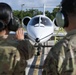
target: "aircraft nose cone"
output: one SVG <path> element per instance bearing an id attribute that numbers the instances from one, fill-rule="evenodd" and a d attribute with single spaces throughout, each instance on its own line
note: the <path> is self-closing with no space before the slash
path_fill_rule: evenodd
<path id="1" fill-rule="evenodd" d="M 37 43 L 40 42 L 39 38 L 36 38 L 35 40 Z"/>

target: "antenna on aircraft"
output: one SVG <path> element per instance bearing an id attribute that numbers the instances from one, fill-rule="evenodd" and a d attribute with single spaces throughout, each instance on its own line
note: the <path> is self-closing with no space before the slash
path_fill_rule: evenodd
<path id="1" fill-rule="evenodd" d="M 45 15 L 45 4 L 44 3 L 43 8 L 44 6 L 43 15 Z"/>

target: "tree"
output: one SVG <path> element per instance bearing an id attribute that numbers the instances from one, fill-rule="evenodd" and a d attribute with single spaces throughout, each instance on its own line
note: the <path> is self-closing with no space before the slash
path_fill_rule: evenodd
<path id="1" fill-rule="evenodd" d="M 53 19 L 54 19 L 56 15 L 56 14 L 60 9 L 60 5 L 58 5 L 58 7 L 57 5 L 55 9 L 54 7 L 52 14 L 51 12 L 52 18 Z"/>
<path id="2" fill-rule="evenodd" d="M 43 12 L 38 10 L 39 9 L 35 9 L 31 8 L 33 9 L 26 9 L 26 11 L 22 10 L 23 11 L 17 10 L 13 10 L 14 16 L 15 16 L 22 20 L 24 18 L 22 17 L 28 16 L 32 17 L 36 15 L 43 14 Z M 54 19 L 56 14 L 59 10 L 59 8 L 57 8 L 58 6 L 57 7 L 53 9 L 52 13 L 48 12 L 50 11 L 45 11 L 46 16 L 50 18 L 52 21 Z"/>

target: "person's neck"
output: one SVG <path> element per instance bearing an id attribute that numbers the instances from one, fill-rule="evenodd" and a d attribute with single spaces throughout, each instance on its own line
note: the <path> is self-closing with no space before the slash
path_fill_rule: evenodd
<path id="1" fill-rule="evenodd" d="M 8 35 L 7 31 L 4 30 L 0 32 L 0 36 L 2 36 L 5 40 L 8 36 Z"/>
<path id="2" fill-rule="evenodd" d="M 69 23 L 68 27 L 65 27 L 66 32 L 67 31 L 71 31 L 76 29 L 76 17 L 71 17 L 71 15 L 69 19 Z"/>

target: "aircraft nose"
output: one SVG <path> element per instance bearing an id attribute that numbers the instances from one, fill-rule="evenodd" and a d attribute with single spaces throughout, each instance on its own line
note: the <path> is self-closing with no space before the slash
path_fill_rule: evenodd
<path id="1" fill-rule="evenodd" d="M 39 38 L 36 38 L 35 40 L 37 43 L 40 42 Z"/>

